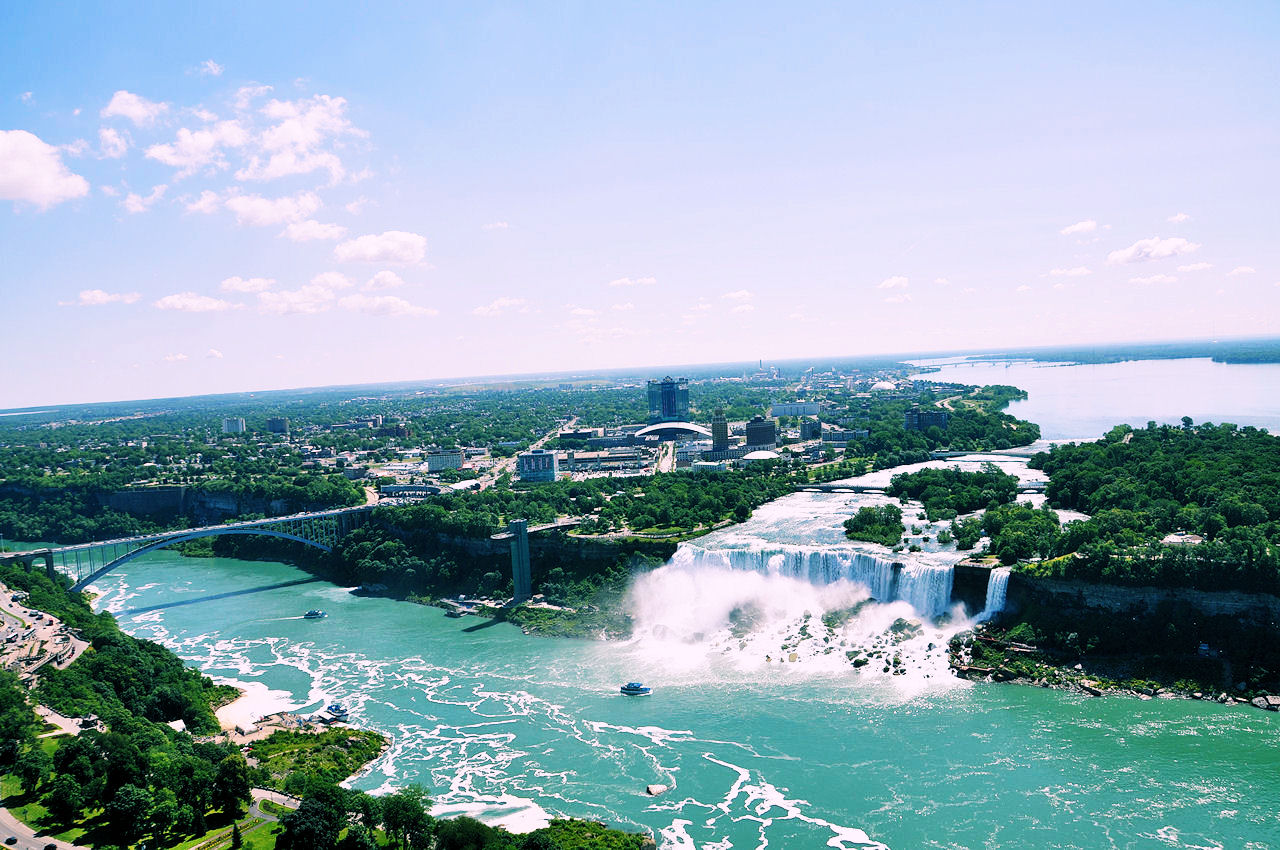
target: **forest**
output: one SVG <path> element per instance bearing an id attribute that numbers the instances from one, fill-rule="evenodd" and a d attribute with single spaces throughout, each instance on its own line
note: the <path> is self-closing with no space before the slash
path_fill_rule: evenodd
<path id="1" fill-rule="evenodd" d="M 1006 563 L 1032 558 L 1042 559 L 1025 568 L 1039 575 L 1121 584 L 1280 593 L 1280 440 L 1262 430 L 1225 424 L 1194 424 L 1185 417 L 1181 426 L 1150 424 L 1142 430 L 1119 425 L 1098 442 L 1058 446 L 1033 458 L 1030 465 L 1049 473 L 1048 501 L 1054 507 L 1086 512 L 1091 518 L 1060 527 L 1052 510 L 1010 505 L 987 512 L 982 519 L 983 528 L 992 538 L 991 550 Z"/>
<path id="2" fill-rule="evenodd" d="M 913 473 L 904 473 L 893 476 L 885 492 L 890 496 L 923 502 L 929 521 L 952 520 L 958 515 L 1013 502 L 1017 494 L 1018 480 L 1016 476 L 1003 473 L 993 464 L 987 463 L 979 472 L 965 472 L 956 467 L 938 469 L 926 468 Z"/>

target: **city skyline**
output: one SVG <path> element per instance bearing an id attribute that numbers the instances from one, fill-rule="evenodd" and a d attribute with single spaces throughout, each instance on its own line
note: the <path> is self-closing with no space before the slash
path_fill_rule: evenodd
<path id="1" fill-rule="evenodd" d="M 691 363 L 1262 335 L 1275 332 L 1280 290 L 1275 142 L 1280 129 L 1273 6 L 1178 7 L 1176 16 L 1088 5 L 1057 14 L 1001 4 L 885 10 L 811 7 L 780 21 L 769 7 L 615 9 L 491 5 L 465 10 L 375 10 L 358 18 L 331 4 L 312 16 L 292 7 L 231 7 L 217 21 L 160 5 L 130 17 L 100 9 L 6 8 L 0 87 L 0 279 L 7 314 L 5 407 L 317 386 Z"/>

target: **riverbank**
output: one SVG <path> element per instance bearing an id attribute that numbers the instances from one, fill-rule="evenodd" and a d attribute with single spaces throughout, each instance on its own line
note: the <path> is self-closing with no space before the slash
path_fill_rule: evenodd
<path id="1" fill-rule="evenodd" d="M 1221 659 L 1195 656 L 1191 658 L 1143 655 L 1117 655 L 1072 659 L 1036 646 L 1008 639 L 1006 630 L 980 624 L 972 630 L 955 635 L 949 643 L 949 667 L 956 677 L 973 681 L 1004 682 L 1075 692 L 1091 696 L 1118 695 L 1147 700 L 1155 698 L 1201 700 L 1273 711 L 1280 710 L 1280 695 L 1249 687 L 1248 682 L 1224 683 L 1222 673 L 1230 680 L 1231 666 Z"/>

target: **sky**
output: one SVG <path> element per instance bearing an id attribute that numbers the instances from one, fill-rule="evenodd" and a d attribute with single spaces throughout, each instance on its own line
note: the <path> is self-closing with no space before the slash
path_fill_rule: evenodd
<path id="1" fill-rule="evenodd" d="M 0 4 L 0 408 L 335 384 L 686 363 L 1129 341 L 1220 338 L 1280 334 L 1280 3 L 803 3 L 438 3 Z"/>

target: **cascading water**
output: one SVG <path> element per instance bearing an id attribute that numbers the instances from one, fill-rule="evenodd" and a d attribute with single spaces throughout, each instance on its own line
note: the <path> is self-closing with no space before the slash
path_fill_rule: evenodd
<path id="1" fill-rule="evenodd" d="M 986 621 L 1002 611 L 1005 605 L 1010 569 L 1006 567 L 1001 567 L 992 570 L 989 575 L 986 592 L 986 597 L 983 611 L 975 618 L 979 622 Z"/>
<path id="2" fill-rule="evenodd" d="M 865 587 L 873 599 L 881 602 L 906 601 L 923 616 L 935 617 L 949 610 L 954 566 L 913 560 L 906 563 L 855 549 L 851 545 L 823 546 L 736 547 L 710 548 L 690 543 L 681 544 L 671 561 L 672 565 L 681 568 L 718 567 L 795 578 L 817 585 L 828 585 L 843 580 Z"/>

